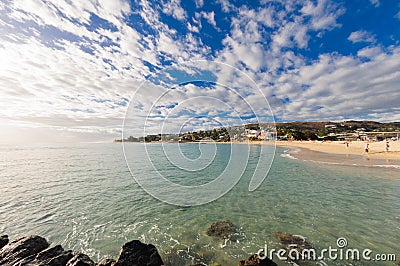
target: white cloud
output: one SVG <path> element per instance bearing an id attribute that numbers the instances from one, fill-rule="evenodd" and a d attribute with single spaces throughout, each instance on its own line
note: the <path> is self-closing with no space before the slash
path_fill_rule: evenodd
<path id="1" fill-rule="evenodd" d="M 217 4 L 218 2 L 221 6 L 223 12 L 227 13 L 231 12 L 237 8 L 233 5 L 233 4 L 228 1 L 230 0 L 217 0 Z"/>
<path id="2" fill-rule="evenodd" d="M 185 20 L 187 16 L 186 12 L 181 6 L 181 1 L 179 0 L 173 0 L 169 1 L 163 2 L 163 11 L 165 14 L 173 16 L 174 18 L 178 20 L 183 21 Z"/>
<path id="3" fill-rule="evenodd" d="M 204 4 L 204 0 L 195 0 L 196 6 L 198 8 L 202 8 Z"/>
<path id="4" fill-rule="evenodd" d="M 328 30 L 340 26 L 337 22 L 337 18 L 345 12 L 344 8 L 330 1 L 326 0 L 318 0 L 317 4 L 315 4 L 311 1 L 307 1 L 305 5 L 302 7 L 301 11 L 303 15 L 311 17 L 311 28 L 314 30 Z"/>
<path id="5" fill-rule="evenodd" d="M 280 104 L 276 101 L 272 109 L 284 118 L 291 120 L 319 120 L 324 118 L 328 120 L 338 120 L 354 118 L 370 115 L 377 119 L 388 119 L 379 113 L 389 113 L 397 108 L 400 95 L 396 85 L 400 80 L 400 73 L 398 69 L 398 63 L 400 59 L 400 49 L 395 49 L 388 51 L 383 51 L 378 47 L 363 49 L 358 52 L 364 56 L 368 55 L 371 59 L 367 62 L 361 61 L 356 57 L 331 54 L 321 55 L 319 59 L 312 64 L 300 68 L 298 73 L 288 73 L 282 76 L 276 86 L 275 96 L 282 100 L 287 97 L 292 101 L 288 104 Z M 317 111 L 312 111 L 317 107 L 323 107 Z"/>
<path id="6" fill-rule="evenodd" d="M 215 74 L 217 82 L 228 85 L 234 90 L 230 91 L 219 87 L 206 92 L 195 86 L 185 86 L 186 94 L 177 92 L 166 96 L 149 128 L 153 133 L 157 133 L 161 117 L 169 114 L 171 108 L 167 105 L 193 98 L 186 106 L 177 106 L 172 110 L 186 110 L 196 114 L 206 114 L 219 121 L 224 108 L 215 102 L 202 99 L 193 100 L 198 96 L 207 96 L 217 99 L 221 99 L 236 110 L 228 110 L 224 120 L 235 124 L 234 111 L 248 113 L 248 106 L 242 103 L 244 98 L 258 112 L 269 113 L 265 100 L 253 91 L 252 80 L 259 86 L 280 118 L 292 120 L 308 120 L 352 118 L 367 114 L 376 119 L 381 119 L 395 109 L 394 117 L 398 117 L 398 93 L 400 50 L 394 47 L 389 48 L 373 45 L 377 40 L 371 33 L 364 31 L 353 32 L 348 38 L 351 42 L 368 42 L 369 46 L 358 51 L 356 56 L 344 56 L 337 53 L 322 54 L 313 63 L 296 51 L 308 49 L 310 37 L 340 26 L 336 20 L 345 10 L 339 5 L 326 0 L 312 1 L 283 1 L 276 6 L 271 2 L 265 7 L 253 9 L 246 6 L 236 7 L 227 0 L 218 0 L 224 10 L 229 13 L 230 28 L 219 51 L 214 51 L 202 42 L 200 34 L 202 17 L 217 29 L 214 12 L 198 11 L 189 22 L 179 0 L 162 4 L 140 1 L 133 15 L 141 16 L 151 35 L 127 25 L 124 20 L 131 11 L 128 2 L 91 1 L 25 2 L 21 1 L 11 1 L 7 6 L 0 4 L 0 8 L 5 14 L 0 23 L 4 33 L 0 38 L 0 88 L 0 120 L 22 123 L 25 128 L 36 126 L 74 134 L 91 132 L 98 135 L 120 133 L 120 124 L 127 108 L 127 103 L 146 76 L 152 73 L 154 68 L 162 67 L 162 61 L 178 63 L 179 70 L 186 71 L 188 75 L 196 74 L 195 69 L 184 66 L 186 61 L 201 59 L 217 60 L 240 69 L 246 78 L 238 78 L 234 71 L 220 71 L 207 63 L 202 68 Z M 131 125 L 139 125 L 146 118 L 147 112 L 163 89 L 149 83 L 135 94 L 131 104 L 134 113 L 129 121 Z M 189 32 L 181 33 L 160 21 L 161 11 L 183 22 Z M 92 13 L 111 23 L 112 27 L 89 29 Z M 176 112 L 175 124 L 171 124 L 171 128 L 179 128 L 179 124 L 191 119 L 189 114 Z M 49 28 L 55 31 L 50 41 L 43 38 Z M 204 5 L 202 1 L 196 0 L 197 7 Z M 138 136 L 142 128 L 135 128 Z"/>
<path id="7" fill-rule="evenodd" d="M 376 42 L 376 40 L 374 36 L 371 33 L 364 30 L 360 30 L 351 33 L 348 38 L 348 40 L 354 43 L 366 42 L 367 43 L 372 43 Z"/>
<path id="8" fill-rule="evenodd" d="M 400 19 L 400 10 L 395 16 L 395 18 Z"/>
<path id="9" fill-rule="evenodd" d="M 370 3 L 376 7 L 379 7 L 380 5 L 380 1 L 378 0 L 370 0 Z"/>
<path id="10" fill-rule="evenodd" d="M 196 32 L 199 33 L 199 27 L 195 26 L 188 22 L 187 25 L 188 30 L 192 32 Z"/>
<path id="11" fill-rule="evenodd" d="M 215 14 L 214 11 L 208 12 L 203 12 L 205 11 L 201 12 L 202 16 L 207 20 L 209 24 L 213 25 L 214 27 L 218 26 L 216 24 L 215 17 L 214 19 Z"/>
<path id="12" fill-rule="evenodd" d="M 382 55 L 382 51 L 381 47 L 367 47 L 362 49 L 357 52 L 357 56 L 362 57 L 368 58 L 372 59 L 378 56 Z"/>

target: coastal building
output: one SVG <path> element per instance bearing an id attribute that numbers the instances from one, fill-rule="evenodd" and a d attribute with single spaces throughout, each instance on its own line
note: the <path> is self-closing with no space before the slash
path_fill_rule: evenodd
<path id="1" fill-rule="evenodd" d="M 325 129 L 335 129 L 338 127 L 335 125 L 331 124 L 327 124 L 326 126 L 325 124 Z"/>

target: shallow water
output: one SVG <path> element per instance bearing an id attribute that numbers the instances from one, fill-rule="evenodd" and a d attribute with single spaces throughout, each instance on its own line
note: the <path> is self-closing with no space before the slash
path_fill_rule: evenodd
<path id="1" fill-rule="evenodd" d="M 243 259 L 256 252 L 267 243 L 269 248 L 280 248 L 273 232 L 284 231 L 305 236 L 310 243 L 319 250 L 331 246 L 336 247 L 336 240 L 340 237 L 346 238 L 349 247 L 361 249 L 369 248 L 375 253 L 397 253 L 400 240 L 400 170 L 395 168 L 337 165 L 302 161 L 280 156 L 286 149 L 279 147 L 268 176 L 255 192 L 247 191 L 255 162 L 251 157 L 243 176 L 233 189 L 220 199 L 204 205 L 181 208 L 158 201 L 146 193 L 133 179 L 126 164 L 120 143 L 105 144 L 87 144 L 59 146 L 32 146 L 28 147 L 0 146 L 0 234 L 8 234 L 12 238 L 32 234 L 38 234 L 46 237 L 54 244 L 61 244 L 66 248 L 83 251 L 96 260 L 116 256 L 121 245 L 128 240 L 137 239 L 156 245 L 165 261 L 172 265 L 185 265 L 195 262 L 211 263 L 218 262 L 224 265 L 236 265 L 238 260 Z M 217 148 L 214 162 L 199 173 L 194 171 L 186 175 L 156 157 L 161 154 L 160 145 L 147 145 L 157 168 L 174 181 L 184 185 L 203 184 L 212 180 L 214 173 L 222 170 L 226 165 L 225 157 L 229 156 L 230 148 Z M 212 222 L 227 219 L 239 227 L 238 241 L 227 242 L 207 236 L 204 232 Z M 129 149 L 137 155 L 128 158 L 138 158 L 130 164 L 132 173 L 152 177 L 155 169 L 140 163 L 144 154 L 141 148 Z M 327 265 L 393 265 L 393 262 L 380 263 L 374 262 L 328 261 Z M 198 145 L 184 145 L 183 154 L 195 160 L 199 155 Z M 256 154 L 260 147 L 255 145 L 249 149 Z M 287 264 L 274 259 L 281 265 Z"/>

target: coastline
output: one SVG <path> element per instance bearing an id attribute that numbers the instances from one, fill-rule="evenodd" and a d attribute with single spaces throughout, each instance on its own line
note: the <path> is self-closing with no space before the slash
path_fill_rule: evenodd
<path id="1" fill-rule="evenodd" d="M 124 142 L 126 143 L 147 144 L 145 145 L 154 144 L 158 145 L 161 144 L 207 144 L 228 145 L 232 144 L 247 145 L 270 145 L 292 147 L 301 148 L 299 149 L 329 154 L 344 155 L 357 155 L 369 159 L 392 160 L 400 162 L 400 141 L 389 141 L 390 146 L 389 151 L 385 151 L 385 141 L 376 142 L 358 141 L 349 142 L 348 148 L 344 141 L 287 141 L 247 141 L 239 142 L 241 141 L 218 142 L 192 142 L 151 142 L 147 143 L 139 142 Z M 365 146 L 368 142 L 369 146 L 369 152 L 365 153 Z"/>
<path id="2" fill-rule="evenodd" d="M 279 141 L 275 143 L 278 146 L 294 148 L 298 148 L 299 150 L 295 152 L 295 156 L 290 156 L 303 160 L 321 162 L 350 165 L 381 166 L 396 166 L 400 167 L 400 142 L 394 141 L 389 142 L 390 148 L 388 152 L 385 151 L 385 146 L 386 142 L 382 141 L 380 142 L 366 142 L 362 141 L 350 142 L 348 148 L 343 141 L 322 142 L 304 141 Z M 367 143 L 369 144 L 369 151 L 367 154 L 364 149 Z"/>

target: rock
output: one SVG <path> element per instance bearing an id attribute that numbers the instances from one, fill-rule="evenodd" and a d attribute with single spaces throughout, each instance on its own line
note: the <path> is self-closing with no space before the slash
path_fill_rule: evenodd
<path id="1" fill-rule="evenodd" d="M 59 245 L 50 248 L 47 240 L 39 236 L 31 236 L 18 239 L 7 244 L 0 250 L 0 265 L 9 266 L 23 265 L 26 266 L 95 266 L 96 264 L 86 255 L 82 253 L 74 253 L 70 250 L 66 251 Z M 155 246 L 148 244 L 144 244 L 137 240 L 134 240 L 123 245 L 117 260 L 109 259 L 104 260 L 96 266 L 162 266 L 164 264 Z M 0 238 L 4 243 L 8 242 L 8 236 L 2 236 Z"/>
<path id="2" fill-rule="evenodd" d="M 237 231 L 235 225 L 228 220 L 224 221 L 218 221 L 213 223 L 207 230 L 207 235 L 210 236 L 218 237 L 224 239 L 228 239 L 232 237 L 233 235 L 237 233 Z"/>
<path id="3" fill-rule="evenodd" d="M 6 245 L 8 244 L 9 240 L 8 235 L 4 235 L 0 236 L 0 249 L 1 249 Z"/>
<path id="4" fill-rule="evenodd" d="M 3 248 L 0 252 L 0 265 L 10 265 L 17 264 L 18 261 L 25 259 L 42 251 L 49 247 L 48 242 L 43 238 L 39 236 L 30 236 L 28 237 L 24 237 L 16 240 L 9 243 L 5 246 Z M 35 257 L 31 257 L 32 261 Z"/>
<path id="5" fill-rule="evenodd" d="M 71 250 L 67 250 L 69 251 L 64 251 L 58 255 L 51 258 L 46 261 L 39 264 L 34 264 L 37 265 L 56 266 L 65 265 L 73 256 L 73 254 Z"/>
<path id="6" fill-rule="evenodd" d="M 192 265 L 192 264 L 188 266 L 207 266 L 207 265 L 208 264 L 197 263 L 199 264 L 196 264 Z M 215 262 L 213 263 L 208 265 L 208 266 L 217 266 L 221 266 L 221 264 Z"/>
<path id="7" fill-rule="evenodd" d="M 265 259 L 260 259 L 257 254 L 255 254 L 251 256 L 246 260 L 243 260 L 238 263 L 238 266 L 277 266 L 277 264 L 273 262 L 273 261 L 266 257 Z"/>
<path id="8" fill-rule="evenodd" d="M 304 262 L 302 255 L 303 255 L 303 250 L 307 249 L 311 249 L 313 248 L 311 244 L 307 242 L 305 238 L 303 236 L 290 234 L 285 232 L 276 232 L 275 235 L 279 242 L 286 248 L 287 252 L 287 254 L 291 254 L 292 257 L 288 257 L 288 261 L 295 261 L 293 262 L 300 261 L 300 260 Z M 297 250 L 297 253 L 292 251 Z"/>
<path id="9" fill-rule="evenodd" d="M 304 249 L 308 249 L 312 248 L 312 245 L 307 242 L 304 237 L 297 235 L 290 234 L 285 232 L 276 232 L 275 235 L 279 242 L 287 247 L 291 246 L 292 247 L 298 248 L 302 250 Z"/>
<path id="10" fill-rule="evenodd" d="M 127 243 L 122 246 L 119 256 L 114 266 L 160 266 L 164 264 L 154 245 L 149 244 L 145 244 L 136 239 L 132 241 Z"/>
<path id="11" fill-rule="evenodd" d="M 57 245 L 53 247 L 50 247 L 40 252 L 35 256 L 35 260 L 38 261 L 45 261 L 47 260 L 58 256 L 64 252 L 64 250 L 61 245 Z"/>
<path id="12" fill-rule="evenodd" d="M 76 253 L 66 264 L 66 266 L 95 266 L 95 264 L 86 254 L 80 253 Z"/>
<path id="13" fill-rule="evenodd" d="M 97 266 L 113 266 L 113 263 L 117 262 L 113 259 L 103 259 L 102 261 L 97 264 Z"/>
<path id="14" fill-rule="evenodd" d="M 20 264 L 25 265 L 41 265 L 52 266 L 65 265 L 67 261 L 73 257 L 72 252 L 73 251 L 64 251 L 60 244 L 55 246 L 50 248 L 48 248 L 42 251 L 37 254 L 32 255 L 26 258 L 19 262 Z"/>

